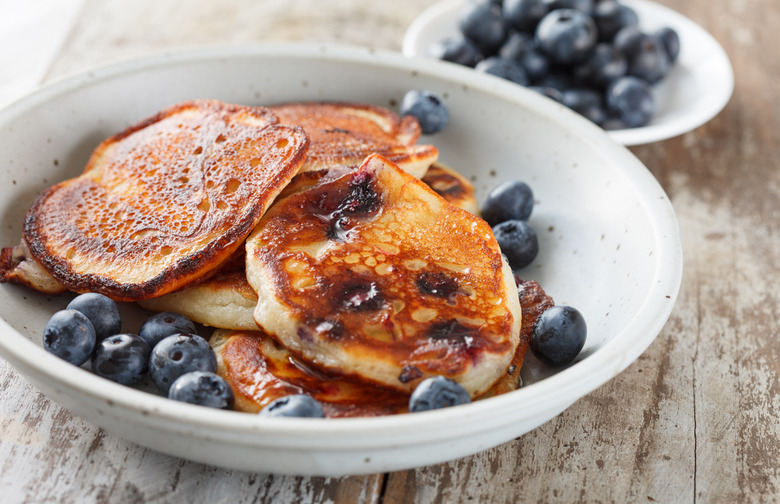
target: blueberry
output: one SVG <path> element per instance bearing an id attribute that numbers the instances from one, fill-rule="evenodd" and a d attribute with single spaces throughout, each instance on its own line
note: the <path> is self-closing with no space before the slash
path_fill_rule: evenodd
<path id="1" fill-rule="evenodd" d="M 588 14 L 592 12 L 594 5 L 594 0 L 544 0 L 550 10 L 563 9 L 573 9 Z"/>
<path id="2" fill-rule="evenodd" d="M 598 43 L 594 50 L 584 62 L 574 67 L 573 72 L 576 80 L 582 83 L 598 87 L 605 88 L 614 80 L 625 75 L 628 69 L 628 61 L 621 51 L 617 50 L 613 45 L 604 43 Z"/>
<path id="3" fill-rule="evenodd" d="M 655 32 L 656 37 L 661 40 L 670 62 L 673 63 L 677 60 L 680 50 L 680 41 L 678 33 L 673 29 L 669 27 L 664 27 Z"/>
<path id="4" fill-rule="evenodd" d="M 562 103 L 569 108 L 599 125 L 603 125 L 608 120 L 608 115 L 603 95 L 603 92 L 594 89 L 586 88 L 573 88 L 562 91 Z"/>
<path id="5" fill-rule="evenodd" d="M 204 338 L 194 334 L 175 334 L 162 339 L 152 350 L 149 366 L 149 371 L 152 378 L 159 390 L 167 394 L 170 387 L 177 378 L 186 373 L 196 371 L 216 372 L 217 365 L 215 353 Z"/>
<path id="6" fill-rule="evenodd" d="M 195 324 L 186 316 L 173 312 L 160 312 L 148 318 L 141 327 L 138 335 L 148 344 L 150 348 L 154 348 L 159 341 L 168 336 L 182 333 L 191 334 L 196 332 Z"/>
<path id="7" fill-rule="evenodd" d="M 417 119 L 424 134 L 432 134 L 437 133 L 444 129 L 449 121 L 449 113 L 447 108 L 439 96 L 435 92 L 424 90 L 411 90 L 406 93 L 403 99 L 401 107 L 401 116 L 409 115 L 413 116 Z"/>
<path id="8" fill-rule="evenodd" d="M 88 318 L 94 327 L 97 340 L 101 340 L 107 337 L 121 332 L 121 320 L 118 306 L 116 302 L 104 295 L 96 293 L 87 293 L 76 296 L 67 306 L 66 309 L 72 309 L 80 312 Z"/>
<path id="9" fill-rule="evenodd" d="M 498 56 L 493 56 L 482 61 L 476 65 L 475 70 L 496 76 L 510 81 L 520 85 L 525 86 L 529 84 L 529 80 L 525 70 L 516 62 L 502 58 Z"/>
<path id="10" fill-rule="evenodd" d="M 562 91 L 573 86 L 574 84 L 572 77 L 559 69 L 553 69 L 553 70 L 537 82 L 535 85 L 546 87 L 551 87 L 556 89 Z"/>
<path id="11" fill-rule="evenodd" d="M 473 42 L 461 34 L 457 34 L 446 38 L 431 45 L 427 50 L 428 56 L 445 61 L 467 66 L 474 67 L 482 58 L 481 52 Z"/>
<path id="12" fill-rule="evenodd" d="M 498 51 L 498 56 L 508 60 L 518 61 L 526 48 L 536 45 L 533 36 L 529 34 L 520 32 L 512 32 Z"/>
<path id="13" fill-rule="evenodd" d="M 595 5 L 593 10 L 592 15 L 597 26 L 599 34 L 599 40 L 603 42 L 611 42 L 619 31 L 627 26 L 633 26 L 638 24 L 638 17 L 635 11 L 631 8 L 614 0 L 603 0 Z"/>
<path id="14" fill-rule="evenodd" d="M 488 0 L 471 0 L 464 3 L 459 13 L 458 26 L 462 34 L 473 41 L 483 54 L 491 54 L 499 48 L 506 37 L 506 29 L 500 6 Z"/>
<path id="15" fill-rule="evenodd" d="M 136 335 L 130 334 L 115 334 L 99 342 L 96 347 L 92 359 L 92 369 L 95 374 L 115 382 L 126 385 L 131 385 L 140 381 L 146 374 L 149 368 L 150 348 L 145 341 Z"/>
<path id="16" fill-rule="evenodd" d="M 549 7 L 544 0 L 503 0 L 502 13 L 505 22 L 515 29 L 523 31 L 530 31 L 534 29 L 538 23 L 549 11 Z"/>
<path id="17" fill-rule="evenodd" d="M 482 218 L 492 226 L 508 220 L 518 220 L 527 221 L 532 212 L 534 203 L 534 197 L 531 188 L 524 182 L 516 180 L 510 180 L 499 184 L 488 193 L 481 210 Z"/>
<path id="18" fill-rule="evenodd" d="M 612 112 L 629 128 L 639 127 L 648 124 L 655 112 L 655 104 L 650 85 L 639 78 L 627 76 L 614 81 L 607 90 L 606 101 L 608 109 Z"/>
<path id="19" fill-rule="evenodd" d="M 633 58 L 637 53 L 644 42 L 649 37 L 637 25 L 630 25 L 621 29 L 615 36 L 613 40 L 614 47 L 623 53 L 627 59 Z"/>
<path id="20" fill-rule="evenodd" d="M 95 330 L 88 317 L 79 311 L 66 309 L 56 312 L 49 320 L 43 332 L 43 345 L 46 350 L 72 364 L 79 366 L 85 363 L 89 358 L 95 346 L 96 340 Z"/>
<path id="21" fill-rule="evenodd" d="M 550 62 L 545 53 L 536 47 L 532 46 L 523 51 L 517 61 L 524 70 L 531 81 L 538 81 L 544 77 L 548 72 L 550 68 Z"/>
<path id="22" fill-rule="evenodd" d="M 210 372 L 194 371 L 182 375 L 174 381 L 169 390 L 168 395 L 170 399 L 197 405 L 220 409 L 232 409 L 234 402 L 234 394 L 228 382 L 217 374 Z"/>
<path id="23" fill-rule="evenodd" d="M 322 406 L 318 401 L 309 395 L 301 394 L 296 394 L 283 397 L 275 400 L 262 409 L 257 416 L 266 417 L 296 417 L 323 418 L 324 414 Z"/>
<path id="24" fill-rule="evenodd" d="M 585 343 L 587 332 L 585 320 L 579 311 L 570 306 L 558 305 L 550 308 L 541 315 L 534 326 L 531 339 L 530 346 L 535 356 L 541 361 L 554 366 L 560 366 L 572 362 L 580 352 Z"/>
<path id="25" fill-rule="evenodd" d="M 519 220 L 509 220 L 493 226 L 493 232 L 500 248 L 502 253 L 505 255 L 511 268 L 515 270 L 521 269 L 529 265 L 536 257 L 539 250 L 537 234 L 534 230 L 527 222 Z"/>
<path id="26" fill-rule="evenodd" d="M 439 376 L 423 380 L 415 389 L 410 397 L 409 404 L 409 409 L 410 413 L 444 408 L 472 402 L 468 393 L 459 383 L 443 376 Z"/>
<path id="27" fill-rule="evenodd" d="M 667 74 L 671 67 L 671 63 L 663 42 L 660 38 L 654 35 L 648 35 L 640 44 L 635 54 L 628 59 L 628 75 L 632 75 L 643 79 L 651 84 L 655 84 L 659 81 Z"/>
<path id="28" fill-rule="evenodd" d="M 554 63 L 565 64 L 577 63 L 583 61 L 593 49 L 597 41 L 597 29 L 594 21 L 590 16 L 578 10 L 570 9 L 559 9 L 552 11 L 541 20 L 536 30 L 536 37 L 540 47 L 550 58 Z"/>

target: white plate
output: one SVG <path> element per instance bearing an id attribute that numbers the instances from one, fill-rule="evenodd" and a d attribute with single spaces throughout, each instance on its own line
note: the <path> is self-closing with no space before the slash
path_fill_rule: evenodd
<path id="1" fill-rule="evenodd" d="M 724 50 L 712 36 L 688 18 L 668 8 L 646 0 L 620 0 L 625 4 L 635 9 L 640 19 L 640 27 L 649 31 L 668 26 L 678 31 L 681 43 L 681 51 L 677 62 L 666 78 L 654 87 L 657 105 L 656 115 L 648 125 L 640 128 L 616 130 L 607 132 L 613 139 L 624 145 L 640 145 L 671 138 L 692 130 L 707 122 L 720 112 L 730 99 L 734 85 L 734 77 L 730 62 Z M 464 0 L 444 0 L 433 5 L 418 16 L 408 28 L 403 41 L 403 54 L 410 57 L 425 56 L 430 45 L 458 32 L 457 22 L 459 10 Z"/>
<path id="2" fill-rule="evenodd" d="M 408 89 L 432 89 L 444 96 L 451 113 L 451 125 L 439 135 L 423 138 L 439 147 L 442 160 L 474 179 L 481 199 L 499 181 L 518 177 L 533 186 L 538 202 L 530 222 L 540 233 L 541 256 L 523 275 L 538 280 L 557 302 L 578 307 L 587 319 L 590 334 L 580 361 L 556 374 L 530 364 L 524 374 L 527 386 L 510 394 L 444 410 L 368 419 L 264 419 L 248 414 L 213 410 L 172 401 L 104 380 L 44 352 L 39 341 L 48 316 L 67 305 L 68 296 L 47 297 L 13 285 L 0 284 L 0 353 L 44 393 L 78 415 L 112 433 L 160 451 L 224 467 L 280 473 L 339 475 L 397 470 L 454 459 L 506 442 L 549 420 L 583 396 L 616 375 L 640 355 L 660 331 L 672 309 L 680 285 L 682 258 L 676 218 L 665 193 L 647 169 L 633 155 L 592 124 L 552 101 L 538 100 L 533 92 L 453 65 L 366 49 L 331 46 L 270 44 L 211 48 L 164 54 L 98 69 L 53 83 L 0 111 L 0 161 L 7 183 L 0 185 L 0 245 L 14 245 L 21 237 L 23 216 L 37 193 L 55 182 L 80 173 L 92 149 L 106 137 L 168 105 L 188 99 L 211 98 L 242 104 L 271 104 L 293 100 L 351 100 L 395 107 Z M 133 306 L 125 306 L 125 330 L 137 330 L 142 320 Z"/>

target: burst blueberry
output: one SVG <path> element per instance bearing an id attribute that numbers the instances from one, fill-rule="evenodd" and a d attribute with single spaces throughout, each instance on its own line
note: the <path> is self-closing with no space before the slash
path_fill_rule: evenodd
<path id="1" fill-rule="evenodd" d="M 85 363 L 89 358 L 96 344 L 95 330 L 89 319 L 79 311 L 66 309 L 56 312 L 48 321 L 43 333 L 43 345 L 46 350 L 72 364 L 79 366 Z"/>
<path id="2" fill-rule="evenodd" d="M 534 326 L 530 343 L 530 347 L 536 357 L 543 362 L 555 366 L 560 366 L 568 364 L 574 360 L 583 348 L 587 335 L 587 328 L 585 320 L 581 313 L 573 307 L 562 305 L 558 305 L 550 308 L 541 315 Z"/>
<path id="3" fill-rule="evenodd" d="M 432 91 L 424 90 L 411 90 L 406 93 L 403 99 L 400 112 L 402 116 L 410 115 L 416 118 L 420 125 L 422 133 L 427 134 L 434 134 L 439 132 L 445 128 L 449 121 L 449 113 L 447 108 L 440 96 Z"/>
<path id="4" fill-rule="evenodd" d="M 121 384 L 130 385 L 137 383 L 146 376 L 149 366 L 150 349 L 146 342 L 137 335 L 129 334 L 115 334 L 100 341 L 97 345 L 94 352 L 91 365 L 94 373 L 102 377 Z"/>
<path id="5" fill-rule="evenodd" d="M 317 400 L 310 396 L 305 394 L 295 394 L 279 398 L 269 404 L 258 413 L 258 416 L 265 417 L 294 417 L 317 418 L 324 418 L 324 412 L 322 406 Z"/>
<path id="6" fill-rule="evenodd" d="M 197 405 L 220 409 L 232 409 L 234 402 L 234 394 L 230 386 L 224 378 L 212 372 L 194 371 L 185 374 L 176 379 L 169 390 L 168 395 L 170 399 Z"/>
<path id="7" fill-rule="evenodd" d="M 205 339 L 195 334 L 175 334 L 162 339 L 152 350 L 149 366 L 149 372 L 154 382 L 160 391 L 167 394 L 174 381 L 182 375 L 194 371 L 216 372 L 217 364 L 215 354 Z"/>
<path id="8" fill-rule="evenodd" d="M 67 305 L 66 309 L 72 309 L 80 312 L 88 318 L 94 327 L 97 340 L 101 340 L 107 337 L 121 332 L 121 319 L 119 309 L 117 303 L 113 300 L 104 295 L 97 293 L 85 293 L 77 296 Z"/>
<path id="9" fill-rule="evenodd" d="M 458 383 L 450 379 L 443 376 L 438 376 L 421 381 L 410 396 L 409 405 L 409 411 L 412 413 L 438 409 L 465 404 L 471 402 L 468 392 Z"/>
<path id="10" fill-rule="evenodd" d="M 173 312 L 160 312 L 149 317 L 140 328 L 139 336 L 153 349 L 159 341 L 168 336 L 181 333 L 188 334 L 196 333 L 196 328 L 191 319 L 181 314 Z"/>

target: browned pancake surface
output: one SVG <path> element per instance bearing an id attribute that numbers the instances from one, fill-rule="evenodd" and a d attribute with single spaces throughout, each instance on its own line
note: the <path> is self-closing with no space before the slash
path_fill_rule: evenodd
<path id="1" fill-rule="evenodd" d="M 308 143 L 304 132 L 298 127 L 278 124 L 275 116 L 268 109 L 230 105 L 215 101 L 194 101 L 173 106 L 105 141 L 96 149 L 82 175 L 54 186 L 39 196 L 28 213 L 25 225 L 25 238 L 32 254 L 61 284 L 76 292 L 95 291 L 126 302 L 163 294 L 202 277 L 225 261 L 251 231 L 271 202 L 297 172 L 304 158 Z"/>

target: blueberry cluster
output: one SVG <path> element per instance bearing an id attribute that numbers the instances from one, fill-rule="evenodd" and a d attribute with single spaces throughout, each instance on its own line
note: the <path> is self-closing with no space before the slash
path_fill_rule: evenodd
<path id="1" fill-rule="evenodd" d="M 615 0 L 466 0 L 460 11 L 458 34 L 433 44 L 427 51 L 430 56 L 475 68 L 479 71 L 498 76 L 537 91 L 561 103 L 606 129 L 620 129 L 644 126 L 651 120 L 656 108 L 651 88 L 666 75 L 679 55 L 680 43 L 678 34 L 668 26 L 649 34 L 638 27 L 639 19 L 635 10 Z"/>
<path id="2" fill-rule="evenodd" d="M 75 365 L 80 366 L 91 360 L 91 369 L 97 375 L 123 385 L 133 385 L 150 376 L 160 391 L 175 400 L 222 409 L 231 409 L 235 398 L 228 382 L 216 374 L 216 356 L 206 340 L 197 334 L 195 324 L 185 316 L 170 312 L 159 313 L 148 318 L 142 325 L 138 334 L 122 333 L 120 312 L 117 303 L 102 294 L 88 293 L 76 297 L 62 310 L 55 313 L 48 322 L 43 332 L 43 345 L 46 350 Z"/>

